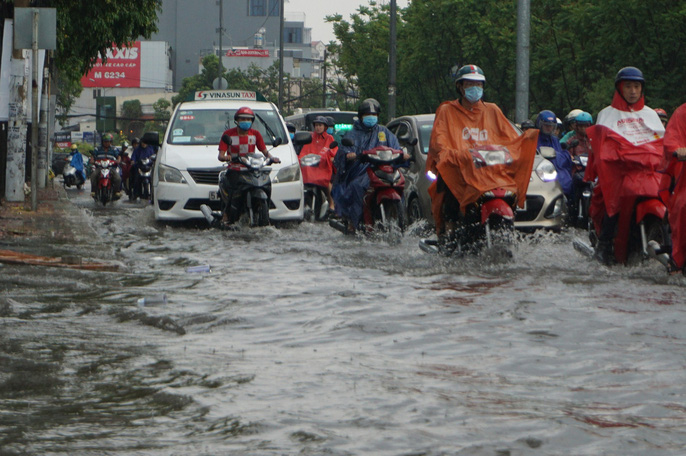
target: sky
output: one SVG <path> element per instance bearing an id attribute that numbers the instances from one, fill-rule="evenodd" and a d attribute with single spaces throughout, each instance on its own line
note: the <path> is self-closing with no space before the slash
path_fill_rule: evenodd
<path id="1" fill-rule="evenodd" d="M 333 30 L 333 24 L 325 22 L 326 15 L 342 14 L 344 20 L 349 20 L 351 14 L 355 13 L 361 5 L 369 5 L 369 0 L 285 0 L 284 10 L 287 16 L 290 13 L 305 13 L 305 28 L 312 28 L 312 41 L 322 41 L 326 43 L 336 39 Z M 407 6 L 410 0 L 396 0 L 397 8 L 403 8 Z M 390 4 L 390 0 L 378 0 L 379 4 L 386 3 Z"/>

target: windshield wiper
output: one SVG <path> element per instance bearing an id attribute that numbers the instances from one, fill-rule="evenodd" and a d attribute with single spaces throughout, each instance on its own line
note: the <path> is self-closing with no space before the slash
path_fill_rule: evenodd
<path id="1" fill-rule="evenodd" d="M 272 143 L 274 142 L 277 136 L 276 136 L 274 132 L 260 115 L 255 112 L 256 117 L 261 121 L 272 138 Z M 280 138 L 279 136 L 279 138 L 283 140 L 283 138 Z"/>

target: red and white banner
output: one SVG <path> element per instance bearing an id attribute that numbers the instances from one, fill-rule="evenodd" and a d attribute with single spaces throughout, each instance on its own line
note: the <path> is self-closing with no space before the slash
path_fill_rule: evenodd
<path id="1" fill-rule="evenodd" d="M 259 57 L 263 58 L 265 57 L 269 57 L 269 50 L 259 49 L 233 49 L 235 50 L 230 50 L 226 52 L 225 57 Z"/>
<path id="2" fill-rule="evenodd" d="M 129 47 L 118 48 L 114 47 L 107 50 L 107 60 L 105 64 L 102 63 L 102 59 L 98 58 L 96 63 L 92 69 L 80 80 L 83 87 L 140 87 L 141 67 L 141 41 L 136 41 Z"/>

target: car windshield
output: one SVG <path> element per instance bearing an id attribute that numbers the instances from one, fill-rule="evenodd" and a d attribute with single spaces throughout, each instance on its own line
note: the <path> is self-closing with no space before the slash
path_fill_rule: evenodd
<path id="1" fill-rule="evenodd" d="M 170 133 L 167 139 L 168 144 L 185 145 L 218 145 L 222 134 L 227 129 L 234 127 L 234 115 L 237 109 L 222 109 L 210 110 L 206 109 L 190 110 L 179 109 L 170 127 Z M 252 127 L 260 132 L 267 146 L 273 145 L 274 140 L 273 136 L 279 137 L 285 143 L 285 132 L 280 118 L 275 110 L 254 110 L 256 117 Z"/>

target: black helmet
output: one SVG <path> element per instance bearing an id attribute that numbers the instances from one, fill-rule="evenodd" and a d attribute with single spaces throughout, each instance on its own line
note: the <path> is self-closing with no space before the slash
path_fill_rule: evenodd
<path id="1" fill-rule="evenodd" d="M 131 144 L 134 145 L 139 144 L 140 142 L 140 141 L 138 137 L 133 137 L 131 140 Z"/>
<path id="2" fill-rule="evenodd" d="M 328 127 L 335 127 L 335 122 L 334 118 L 330 116 L 326 116 L 327 124 Z"/>
<path id="3" fill-rule="evenodd" d="M 645 81 L 642 71 L 635 67 L 628 66 L 620 69 L 615 78 L 615 87 L 618 88 L 619 82 L 628 80 L 631 81 L 636 81 L 640 82 L 643 87 L 645 85 Z"/>
<path id="4" fill-rule="evenodd" d="M 361 102 L 358 108 L 358 118 L 361 119 L 364 115 L 369 114 L 374 114 L 378 116 L 380 112 L 380 106 L 379 102 L 375 99 L 372 98 L 368 98 Z"/>
<path id="5" fill-rule="evenodd" d="M 312 123 L 313 127 L 315 123 L 319 123 L 325 125 L 323 126 L 328 126 L 328 123 L 326 117 L 319 115 L 320 116 L 316 116 L 313 120 Z"/>
<path id="6" fill-rule="evenodd" d="M 287 122 L 286 125 L 288 131 L 293 133 L 296 132 L 296 127 L 293 123 L 289 122 Z"/>

